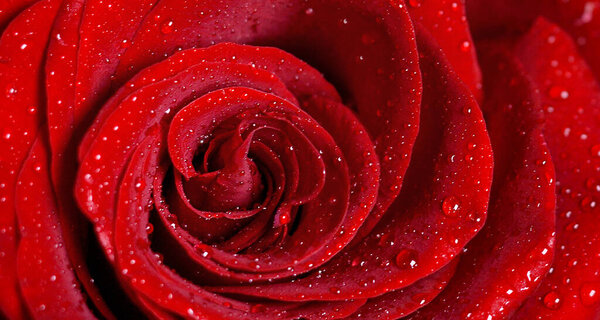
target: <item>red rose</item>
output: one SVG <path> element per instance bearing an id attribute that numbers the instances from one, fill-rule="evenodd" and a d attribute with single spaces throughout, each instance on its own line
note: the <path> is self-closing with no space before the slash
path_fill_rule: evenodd
<path id="1" fill-rule="evenodd" d="M 110 0 L 6 0 L 0 4 L 0 154 L 0 318 L 81 319 L 103 318 L 288 319 L 598 319 L 600 315 L 600 120 L 600 3 L 596 1 L 482 0 L 327 0 L 262 1 Z"/>

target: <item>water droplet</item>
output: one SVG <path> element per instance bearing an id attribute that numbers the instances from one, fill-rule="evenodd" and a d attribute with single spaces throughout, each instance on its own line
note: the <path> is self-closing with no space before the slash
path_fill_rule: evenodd
<path id="1" fill-rule="evenodd" d="M 134 186 L 136 191 L 140 191 L 144 188 L 145 184 L 142 178 L 140 177 L 141 178 L 137 178 Z"/>
<path id="2" fill-rule="evenodd" d="M 420 305 L 422 305 L 426 303 L 430 295 L 427 293 L 419 293 L 411 296 L 411 298 L 412 300 Z"/>
<path id="3" fill-rule="evenodd" d="M 573 231 L 578 229 L 579 228 L 579 224 L 578 224 L 574 222 L 572 222 L 565 226 L 565 230 L 568 231 Z"/>
<path id="4" fill-rule="evenodd" d="M 591 177 L 587 179 L 586 180 L 585 185 L 588 190 L 593 191 L 600 192 L 600 181 L 597 180 Z"/>
<path id="5" fill-rule="evenodd" d="M 388 245 L 388 239 L 390 238 L 390 234 L 389 233 L 385 233 L 380 236 L 378 242 L 378 246 L 384 246 Z"/>
<path id="6" fill-rule="evenodd" d="M 284 225 L 289 223 L 291 219 L 290 214 L 286 212 L 284 213 L 282 213 L 279 217 L 279 221 L 281 225 Z"/>
<path id="7" fill-rule="evenodd" d="M 10 139 L 12 135 L 10 130 L 7 128 L 5 128 L 2 132 L 2 138 L 6 140 L 9 140 Z"/>
<path id="8" fill-rule="evenodd" d="M 148 223 L 146 226 L 146 233 L 148 234 L 152 234 L 154 230 L 154 227 L 152 223 Z"/>
<path id="9" fill-rule="evenodd" d="M 211 247 L 207 245 L 202 243 L 197 243 L 199 244 L 194 245 L 194 247 L 203 257 L 208 258 L 212 255 L 212 251 L 213 252 Z"/>
<path id="10" fill-rule="evenodd" d="M 570 260 L 569 259 L 568 265 L 569 267 L 573 267 L 577 265 L 578 264 L 578 260 L 574 258 Z"/>
<path id="11" fill-rule="evenodd" d="M 308 8 L 305 10 L 305 14 L 308 15 L 312 15 L 314 13 L 314 9 L 312 8 Z"/>
<path id="12" fill-rule="evenodd" d="M 165 34 L 169 34 L 173 32 L 173 21 L 168 20 L 170 21 L 165 21 L 162 23 L 161 24 L 160 29 L 161 33 Z"/>
<path id="13" fill-rule="evenodd" d="M 340 288 L 336 287 L 330 287 L 329 290 L 331 293 L 336 294 L 340 294 L 341 292 Z"/>
<path id="14" fill-rule="evenodd" d="M 600 301 L 600 285 L 597 283 L 588 282 L 584 282 L 580 288 L 580 298 L 583 305 L 588 306 L 592 306 Z"/>
<path id="15" fill-rule="evenodd" d="M 568 98 L 570 93 L 563 88 L 555 85 L 556 86 L 551 86 L 548 92 L 548 95 L 553 99 L 562 99 L 564 100 Z"/>
<path id="16" fill-rule="evenodd" d="M 600 158 L 600 144 L 598 144 L 591 147 L 590 152 L 593 157 L 597 157 Z"/>
<path id="17" fill-rule="evenodd" d="M 451 217 L 456 217 L 460 208 L 460 204 L 458 199 L 454 196 L 450 196 L 445 198 L 442 202 L 442 210 L 445 215 Z"/>
<path id="18" fill-rule="evenodd" d="M 5 91 L 6 93 L 6 97 L 8 98 L 12 98 L 13 95 L 16 94 L 17 90 L 13 87 L 11 86 L 7 86 Z"/>
<path id="19" fill-rule="evenodd" d="M 581 209 L 587 211 L 591 210 L 595 208 L 597 204 L 595 200 L 591 197 L 590 196 L 586 196 L 580 201 L 580 205 Z"/>
<path id="20" fill-rule="evenodd" d="M 543 298 L 543 302 L 546 307 L 550 309 L 555 310 L 560 308 L 561 300 L 561 298 L 557 292 L 553 290 L 553 291 L 548 292 Z"/>
<path id="21" fill-rule="evenodd" d="M 417 252 L 413 250 L 409 249 L 403 249 L 396 255 L 395 260 L 395 262 L 398 267 L 402 269 L 407 269 L 416 267 L 417 263 Z"/>
<path id="22" fill-rule="evenodd" d="M 461 51 L 466 52 L 470 51 L 471 47 L 471 44 L 467 39 L 460 44 L 460 47 Z"/>

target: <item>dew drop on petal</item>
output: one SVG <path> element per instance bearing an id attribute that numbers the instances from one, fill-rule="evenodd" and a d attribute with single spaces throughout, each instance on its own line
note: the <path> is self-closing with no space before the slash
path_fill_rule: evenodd
<path id="1" fill-rule="evenodd" d="M 580 202 L 580 206 L 582 210 L 587 211 L 591 210 L 595 208 L 597 204 L 595 200 L 592 198 L 588 196 L 585 196 Z"/>
<path id="2" fill-rule="evenodd" d="M 148 234 L 152 234 L 154 230 L 154 227 L 152 223 L 148 223 L 146 226 L 146 233 Z"/>
<path id="3" fill-rule="evenodd" d="M 442 202 L 442 210 L 445 215 L 451 217 L 456 217 L 458 214 L 459 209 L 460 211 L 460 205 L 459 201 L 456 197 L 452 196 L 450 196 L 445 198 Z"/>
<path id="4" fill-rule="evenodd" d="M 468 52 L 469 51 L 471 47 L 471 43 L 469 41 L 465 40 L 466 41 L 461 42 L 460 47 L 461 51 L 466 52 Z"/>
<path id="5" fill-rule="evenodd" d="M 562 99 L 564 100 L 568 98 L 569 96 L 569 92 L 563 88 L 559 86 L 551 86 L 548 92 L 548 95 L 553 99 Z"/>
<path id="6" fill-rule="evenodd" d="M 417 252 L 413 250 L 409 249 L 401 249 L 395 258 L 395 262 L 398 267 L 402 269 L 407 269 L 416 267 L 417 263 Z"/>
<path id="7" fill-rule="evenodd" d="M 143 190 L 143 189 L 145 186 L 144 180 L 141 178 L 137 178 L 134 185 L 135 190 L 139 192 L 139 191 Z"/>
<path id="8" fill-rule="evenodd" d="M 10 130 L 7 128 L 5 128 L 2 132 L 2 138 L 6 140 L 9 140 L 10 139 L 12 135 Z"/>
<path id="9" fill-rule="evenodd" d="M 554 290 L 549 292 L 543 297 L 543 302 L 544 306 L 550 309 L 555 310 L 560 308 L 561 300 L 562 300 L 558 293 Z"/>
<path id="10" fill-rule="evenodd" d="M 165 34 L 169 34 L 173 32 L 173 21 L 163 21 L 165 22 L 161 23 L 160 28 L 161 33 Z"/>
<path id="11" fill-rule="evenodd" d="M 289 223 L 291 219 L 290 214 L 288 213 L 282 213 L 279 217 L 279 221 L 281 225 L 284 225 Z"/>
<path id="12" fill-rule="evenodd" d="M 194 249 L 196 249 L 200 255 L 201 255 L 206 258 L 210 258 L 211 257 L 213 252 L 211 247 L 205 244 L 201 243 L 194 245 Z"/>
<path id="13" fill-rule="evenodd" d="M 580 297 L 581 301 L 584 306 L 591 306 L 597 304 L 600 300 L 600 284 L 596 283 L 588 282 L 584 282 L 580 288 Z"/>
<path id="14" fill-rule="evenodd" d="M 592 146 L 590 150 L 591 155 L 594 157 L 600 158 L 600 144 L 598 144 L 593 146 Z"/>

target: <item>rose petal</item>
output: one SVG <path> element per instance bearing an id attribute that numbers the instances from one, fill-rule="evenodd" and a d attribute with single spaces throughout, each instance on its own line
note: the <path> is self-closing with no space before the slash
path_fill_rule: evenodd
<path id="1" fill-rule="evenodd" d="M 74 272 L 69 260 L 62 235 L 58 212 L 53 192 L 48 165 L 49 161 L 49 156 L 40 136 L 33 145 L 30 153 L 24 163 L 20 173 L 16 193 L 17 202 L 16 207 L 19 222 L 20 238 L 17 261 L 17 270 L 20 282 L 20 289 L 28 306 L 29 313 L 35 318 L 60 318 L 64 317 L 80 319 L 97 319 L 86 305 L 86 300 L 80 289 Z M 52 291 L 52 295 L 47 294 Z"/>
<path id="2" fill-rule="evenodd" d="M 422 307 L 426 305 L 441 292 L 454 273 L 458 260 L 455 259 L 445 267 L 405 288 L 401 289 L 373 298 L 368 299 L 365 304 L 347 319 L 377 319 L 381 320 L 388 319 L 396 319 L 407 316 Z"/>
<path id="3" fill-rule="evenodd" d="M 483 319 L 488 317 L 509 318 L 521 304 L 534 290 L 548 271 L 554 255 L 555 207 L 554 167 L 542 133 L 542 120 L 541 105 L 533 94 L 532 87 L 505 49 L 499 45 L 478 44 L 484 74 L 485 102 L 482 108 L 486 117 L 495 157 L 494 174 L 489 210 L 486 223 L 482 230 L 467 246 L 454 276 L 441 294 L 432 302 L 411 317 L 415 319 L 462 319 L 470 317 Z"/>
<path id="4" fill-rule="evenodd" d="M 37 1 L 33 0 L 8 0 L 0 4 L 0 33 L 4 32 L 5 29 L 10 22 L 19 14 Z"/>
<path id="5" fill-rule="evenodd" d="M 444 51 L 447 58 L 459 76 L 467 85 L 476 97 L 478 101 L 481 101 L 482 95 L 482 78 L 481 71 L 478 64 L 475 49 L 468 26 L 465 9 L 464 1 L 446 0 L 431 1 L 423 0 L 406 1 L 412 19 L 420 24 L 427 29 L 436 40 L 438 44 Z"/>
<path id="6" fill-rule="evenodd" d="M 600 309 L 600 305 L 595 297 L 600 279 L 600 238 L 597 231 L 599 227 L 596 181 L 600 178 L 598 174 L 600 139 L 598 124 L 600 120 L 600 89 L 589 67 L 577 53 L 575 45 L 566 33 L 546 20 L 539 19 L 526 36 L 519 41 L 515 49 L 515 55 L 537 90 L 546 115 L 546 122 L 544 132 L 556 169 L 556 184 L 558 188 L 556 242 L 557 252 L 551 273 L 542 281 L 541 285 L 517 312 L 517 317 L 576 318 L 593 318 Z"/>
<path id="7" fill-rule="evenodd" d="M 15 185 L 18 173 L 37 134 L 38 128 L 42 122 L 44 111 L 44 101 L 39 80 L 43 71 L 42 63 L 52 18 L 58 9 L 59 1 L 41 1 L 21 13 L 8 25 L 0 40 L 0 87 L 3 92 L 0 96 L 0 131 L 0 149 L 5 150 L 0 157 L 0 227 L 0 246 L 3 254 L 0 254 L 0 312 L 7 317 L 18 319 L 24 317 L 21 303 L 19 297 L 16 269 L 17 229 L 15 211 Z M 15 10 L 26 2 L 4 2 L 1 6 L 8 5 Z M 1 13 L 7 15 L 16 13 L 7 7 L 2 7 L 9 11 Z"/>
<path id="8" fill-rule="evenodd" d="M 600 52 L 600 34 L 598 30 L 600 26 L 600 20 L 599 15 L 600 5 L 597 1 L 583 0 L 555 1 L 519 0 L 488 1 L 476 0 L 467 0 L 467 6 L 468 20 L 472 27 L 473 32 L 476 38 L 492 38 L 499 35 L 521 35 L 527 31 L 530 26 L 534 24 L 537 17 L 542 16 L 557 24 L 570 34 L 575 43 L 580 54 L 586 59 L 587 63 L 595 75 L 596 79 L 600 79 L 600 63 L 597 57 Z"/>

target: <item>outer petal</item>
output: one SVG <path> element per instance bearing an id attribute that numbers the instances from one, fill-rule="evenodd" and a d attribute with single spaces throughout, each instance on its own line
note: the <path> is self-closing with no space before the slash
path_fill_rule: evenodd
<path id="1" fill-rule="evenodd" d="M 478 100 L 481 100 L 482 94 L 481 71 L 478 64 L 474 45 L 472 41 L 466 16 L 464 0 L 459 1 L 453 0 L 439 0 L 435 1 L 421 0 L 411 0 L 406 2 L 412 19 L 426 28 L 436 40 L 438 44 L 444 51 L 448 60 L 462 80 L 466 83 Z"/>
<path id="2" fill-rule="evenodd" d="M 532 87 L 514 62 L 500 45 L 482 45 L 477 48 L 486 53 L 480 56 L 483 65 L 486 102 L 483 106 L 495 156 L 494 177 L 487 222 L 483 229 L 467 246 L 454 276 L 444 291 L 431 303 L 414 315 L 413 319 L 465 319 L 508 318 L 535 289 L 550 267 L 554 253 L 555 207 L 554 168 L 542 134 L 542 119 L 541 106 L 534 96 Z"/>
<path id="3" fill-rule="evenodd" d="M 454 273 L 458 259 L 455 259 L 445 267 L 405 288 L 388 293 L 382 295 L 374 298 L 368 299 L 366 303 L 347 319 L 397 319 L 408 315 L 426 305 L 441 292 Z"/>
<path id="4" fill-rule="evenodd" d="M 38 0 L 5 0 L 0 5 L 0 33 L 4 31 L 4 28 L 8 25 L 11 20 L 21 12 L 37 1 Z"/>
<path id="5" fill-rule="evenodd" d="M 17 319 L 23 316 L 17 287 L 15 269 L 17 236 L 14 195 L 17 175 L 41 124 L 44 112 L 44 100 L 39 79 L 42 75 L 42 63 L 53 16 L 58 8 L 59 0 L 49 0 L 39 2 L 19 15 L 6 29 L 0 40 L 0 87 L 2 91 L 0 98 L 0 128 L 1 132 L 0 149 L 4 151 L 0 156 L 0 249 L 0 309 L 6 316 Z"/>
<path id="6" fill-rule="evenodd" d="M 522 318 L 555 319 L 592 319 L 598 316 L 600 308 L 600 243 L 598 206 L 600 187 L 600 88 L 588 66 L 577 53 L 575 45 L 566 33 L 556 26 L 540 18 L 526 36 L 521 39 L 515 48 L 515 55 L 537 89 L 546 115 L 545 136 L 556 167 L 556 184 L 558 189 L 557 216 L 556 257 L 550 273 L 543 281 L 533 296 L 528 299 L 515 316 Z"/>
<path id="7" fill-rule="evenodd" d="M 21 239 L 19 244 L 17 264 L 21 291 L 28 306 L 29 312 L 36 319 L 70 318 L 75 319 L 96 319 L 86 304 L 86 300 L 77 283 L 77 279 L 70 264 L 61 233 L 61 228 L 48 166 L 49 158 L 47 149 L 40 136 L 33 145 L 30 153 L 24 164 L 19 176 L 18 186 L 16 192 L 17 201 L 16 205 L 19 223 Z"/>
<path id="8" fill-rule="evenodd" d="M 551 1 L 529 0 L 507 0 L 499 1 L 477 0 L 467 0 L 467 6 L 468 20 L 472 27 L 472 31 L 476 38 L 489 38 L 499 35 L 519 35 L 527 31 L 537 17 L 542 16 L 557 24 L 570 34 L 576 44 L 578 50 L 586 60 L 596 78 L 600 80 L 600 59 L 597 58 L 600 53 L 600 8 L 600 2 L 596 0 L 570 0 L 566 1 L 558 0 Z"/>

